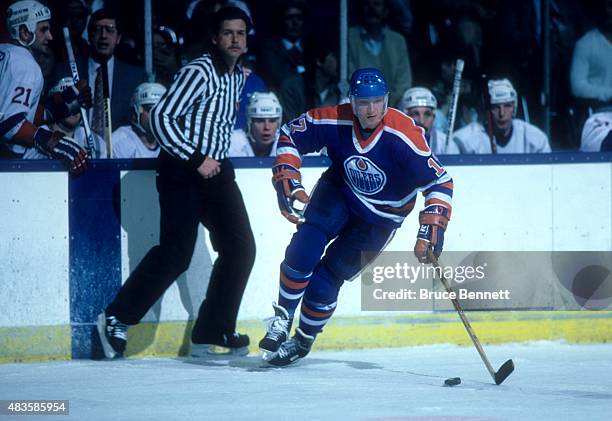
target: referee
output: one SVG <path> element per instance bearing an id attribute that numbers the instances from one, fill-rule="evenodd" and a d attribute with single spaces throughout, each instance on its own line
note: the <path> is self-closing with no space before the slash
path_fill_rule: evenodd
<path id="1" fill-rule="evenodd" d="M 98 330 L 107 359 L 121 357 L 126 347 L 128 325 L 137 324 L 149 309 L 180 274 L 188 269 L 194 250 L 199 222 L 209 230 L 212 244 L 218 255 L 213 267 L 207 292 L 192 332 L 192 356 L 223 353 L 246 356 L 249 336 L 236 333 L 236 320 L 242 296 L 255 259 L 255 243 L 245 206 L 235 179 L 233 166 L 226 157 L 244 80 L 242 69 L 237 63 L 247 48 L 247 34 L 251 25 L 249 17 L 238 7 L 224 7 L 213 15 L 212 55 L 206 54 L 181 68 L 167 92 L 152 110 L 150 116 L 151 128 L 162 148 L 158 160 L 157 179 L 160 207 L 160 243 L 150 250 L 126 281 L 113 301 L 98 318 Z"/>

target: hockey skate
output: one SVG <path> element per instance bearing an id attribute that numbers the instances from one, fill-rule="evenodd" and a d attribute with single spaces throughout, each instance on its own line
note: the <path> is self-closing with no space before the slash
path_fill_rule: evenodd
<path id="1" fill-rule="evenodd" d="M 306 356 L 310 351 L 315 338 L 302 332 L 301 328 L 297 328 L 294 336 L 290 339 L 286 341 L 279 347 L 278 351 L 271 355 L 267 362 L 272 365 L 277 366 L 285 366 L 295 362 L 297 360 Z"/>
<path id="2" fill-rule="evenodd" d="M 113 316 L 106 316 L 105 311 L 98 316 L 97 323 L 97 329 L 103 349 L 105 357 L 111 359 L 123 358 L 127 342 L 127 332 L 128 326 Z"/>
<path id="3" fill-rule="evenodd" d="M 205 339 L 202 343 L 192 343 L 191 350 L 191 356 L 201 358 L 230 357 L 238 357 L 248 355 L 248 346 L 250 342 L 248 335 L 247 335 L 234 332 L 230 334 L 222 334 Z"/>
<path id="4" fill-rule="evenodd" d="M 267 323 L 267 331 L 265 336 L 259 341 L 259 347 L 264 353 L 264 360 L 266 356 L 277 351 L 283 342 L 285 342 L 288 338 L 292 321 L 289 317 L 287 310 L 281 306 L 273 302 L 272 304 L 275 314 L 272 318 L 266 319 Z"/>

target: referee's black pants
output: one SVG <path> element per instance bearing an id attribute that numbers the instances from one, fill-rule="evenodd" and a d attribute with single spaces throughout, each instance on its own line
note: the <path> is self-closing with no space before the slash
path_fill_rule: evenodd
<path id="1" fill-rule="evenodd" d="M 229 159 L 221 160 L 221 172 L 212 178 L 206 180 L 196 171 L 162 150 L 159 157 L 156 181 L 160 205 L 160 244 L 151 249 L 127 279 L 114 300 L 106 309 L 106 314 L 114 316 L 127 325 L 137 324 L 151 307 L 178 276 L 188 269 L 194 250 L 199 222 L 209 230 L 211 242 L 218 256 L 213 266 L 205 299 L 201 306 L 192 334 L 192 342 L 203 343 L 209 339 L 223 333 L 235 332 L 237 315 L 245 287 L 255 260 L 255 243 L 243 199 L 235 179 L 235 172 Z"/>

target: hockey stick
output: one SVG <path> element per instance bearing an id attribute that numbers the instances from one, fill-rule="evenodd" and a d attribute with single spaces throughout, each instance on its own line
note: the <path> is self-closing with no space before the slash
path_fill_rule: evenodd
<path id="1" fill-rule="evenodd" d="M 453 83 L 453 89 L 451 98 L 451 102 L 448 114 L 449 124 L 449 128 L 447 137 L 446 142 L 446 149 L 448 149 L 449 143 L 451 141 L 454 129 L 457 108 L 460 91 L 461 83 L 461 79 L 464 66 L 464 61 L 460 59 L 457 59 Z"/>
<path id="2" fill-rule="evenodd" d="M 103 87 L 104 107 L 104 140 L 106 145 L 107 151 L 107 158 L 112 158 L 112 140 L 111 136 L 112 130 L 111 105 L 108 72 L 108 62 L 104 61 L 106 62 L 101 63 L 101 74 Z"/>
<path id="3" fill-rule="evenodd" d="M 514 370 L 514 364 L 512 359 L 507 360 L 499 369 L 498 371 L 495 371 L 484 351 L 469 321 L 465 315 L 463 310 L 457 298 L 453 298 L 451 301 L 461 320 L 468 334 L 496 385 L 500 385 Z M 440 280 L 448 293 L 454 292 L 453 291 L 448 281 L 440 270 Z M 428 256 L 434 267 L 439 268 L 440 266 L 437 259 L 430 248 L 428 251 Z"/>
<path id="4" fill-rule="evenodd" d="M 87 146 L 86 148 L 89 156 L 92 158 L 97 158 L 97 153 L 94 139 L 88 119 L 87 110 L 81 106 L 81 115 Z M 63 27 L 63 32 L 70 66 L 73 80 L 75 87 L 80 79 L 72 46 L 69 30 L 67 27 Z"/>
<path id="5" fill-rule="evenodd" d="M 491 110 L 487 110 L 487 133 L 489 137 L 491 149 L 492 154 L 497 154 L 497 145 L 494 133 L 493 132 L 493 125 L 492 114 Z"/>

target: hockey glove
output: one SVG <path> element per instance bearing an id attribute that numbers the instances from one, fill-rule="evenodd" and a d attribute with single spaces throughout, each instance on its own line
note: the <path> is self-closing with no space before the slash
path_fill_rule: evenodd
<path id="1" fill-rule="evenodd" d="M 442 252 L 445 231 L 449 220 L 448 216 L 449 212 L 446 207 L 438 205 L 430 205 L 420 212 L 419 217 L 420 227 L 417 236 L 417 240 L 414 248 L 414 252 L 420 263 L 431 263 L 427 253 L 430 248 L 433 249 L 433 254 L 438 258 Z"/>
<path id="2" fill-rule="evenodd" d="M 273 167 L 273 176 L 272 181 L 277 194 L 279 208 L 283 216 L 291 222 L 295 224 L 302 224 L 305 220 L 302 211 L 292 206 L 295 200 L 305 204 L 310 200 L 301 183 L 301 173 L 295 168 L 286 164 L 280 164 Z"/>
<path id="3" fill-rule="evenodd" d="M 87 169 L 87 155 L 84 149 L 77 143 L 73 140 L 64 136 L 60 131 L 52 132 L 43 128 L 39 128 L 34 136 L 34 146 L 40 151 L 51 158 L 61 160 L 68 163 L 70 172 L 76 175 L 82 174 Z"/>
<path id="4" fill-rule="evenodd" d="M 63 90 L 61 93 L 57 93 L 50 95 L 45 104 L 45 109 L 49 115 L 49 119 L 53 121 L 58 121 L 75 114 L 79 113 L 81 108 L 90 108 L 93 104 L 91 89 L 85 80 L 80 80 L 76 86 L 71 86 Z"/>

